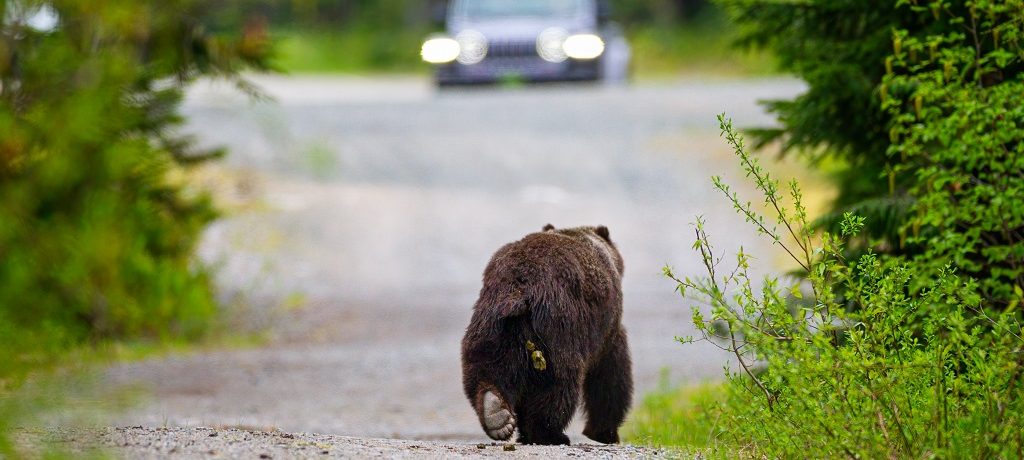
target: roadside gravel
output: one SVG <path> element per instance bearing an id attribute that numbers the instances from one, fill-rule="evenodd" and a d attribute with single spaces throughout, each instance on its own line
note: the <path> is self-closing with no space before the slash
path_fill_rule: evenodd
<path id="1" fill-rule="evenodd" d="M 528 446 L 511 444 L 422 441 L 364 438 L 318 434 L 227 428 L 194 427 L 190 428 L 150 428 L 138 426 L 88 430 L 64 430 L 45 432 L 24 432 L 22 438 L 30 443 L 47 438 L 72 454 L 82 454 L 95 450 L 121 457 L 140 459 L 170 458 L 184 459 L 251 458 L 267 459 L 294 458 L 392 458 L 396 459 L 421 458 L 586 459 L 630 459 L 669 458 L 670 451 L 632 446 L 615 446 L 588 444 L 579 444 L 571 446 Z"/>

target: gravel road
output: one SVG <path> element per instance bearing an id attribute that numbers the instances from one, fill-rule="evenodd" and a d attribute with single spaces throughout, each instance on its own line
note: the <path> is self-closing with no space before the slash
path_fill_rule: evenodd
<path id="1" fill-rule="evenodd" d="M 410 78 L 360 79 L 272 77 L 256 79 L 275 103 L 252 103 L 220 84 L 200 85 L 190 93 L 186 103 L 187 129 L 204 145 L 223 145 L 231 148 L 223 169 L 232 182 L 229 192 L 248 204 L 210 228 L 201 249 L 202 258 L 218 268 L 217 286 L 239 328 L 267 327 L 273 337 L 266 346 L 168 357 L 114 366 L 105 374 L 108 382 L 146 388 L 147 402 L 114 420 L 114 425 L 158 427 L 259 427 L 283 431 L 261 434 L 249 452 L 277 446 L 285 432 L 323 433 L 296 436 L 301 442 L 347 444 L 353 449 L 341 456 L 362 456 L 369 444 L 381 456 L 413 454 L 413 444 L 477 455 L 475 443 L 488 442 L 461 392 L 458 345 L 477 293 L 483 268 L 496 248 L 544 226 L 608 225 L 626 261 L 624 321 L 630 336 L 638 398 L 656 387 L 663 375 L 672 385 L 718 378 L 728 358 L 709 345 L 680 346 L 672 338 L 692 334 L 689 306 L 659 273 L 666 262 L 685 275 L 700 275 L 700 261 L 691 251 L 694 215 L 704 215 L 723 255 L 740 248 L 762 257 L 758 270 L 769 270 L 773 253 L 711 188 L 709 176 L 718 174 L 739 185 L 741 176 L 718 132 L 715 115 L 724 111 L 743 127 L 771 122 L 754 102 L 763 98 L 790 97 L 804 89 L 796 80 L 687 81 L 625 88 L 552 86 L 436 92 L 425 80 Z M 138 447 L 137 436 L 189 440 L 204 436 L 199 430 L 134 429 L 106 433 L 129 439 L 128 456 L 159 454 Z M 593 447 L 563 454 L 600 457 L 611 451 Z M 402 439 L 407 441 L 361 441 L 337 436 Z M 614 454 L 646 456 L 648 452 L 621 448 Z M 576 421 L 569 431 L 574 442 L 583 441 Z M 534 448 L 519 448 L 516 455 L 532 455 Z"/>
<path id="2" fill-rule="evenodd" d="M 614 446 L 591 444 L 579 444 L 571 446 L 528 446 L 494 442 L 464 443 L 365 438 L 331 435 L 205 427 L 187 428 L 159 428 L 136 426 L 87 430 L 80 429 L 22 433 L 21 438 L 27 442 L 39 443 L 44 438 L 57 445 L 66 447 L 71 455 L 98 451 L 118 454 L 125 457 L 142 459 L 171 457 L 183 459 L 250 458 L 270 459 L 277 458 L 394 458 L 398 459 L 427 458 L 580 459 L 656 459 L 677 456 L 671 451 L 633 446 Z"/>

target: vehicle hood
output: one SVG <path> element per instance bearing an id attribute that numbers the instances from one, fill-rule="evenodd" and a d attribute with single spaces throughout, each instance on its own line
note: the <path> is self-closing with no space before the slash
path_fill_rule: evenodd
<path id="1" fill-rule="evenodd" d="M 484 21 L 450 21 L 448 31 L 453 36 L 465 30 L 474 30 L 479 32 L 489 39 L 516 40 L 534 40 L 542 30 L 554 27 L 562 28 L 571 33 L 595 31 L 595 22 L 582 17 L 576 18 L 513 18 Z"/>

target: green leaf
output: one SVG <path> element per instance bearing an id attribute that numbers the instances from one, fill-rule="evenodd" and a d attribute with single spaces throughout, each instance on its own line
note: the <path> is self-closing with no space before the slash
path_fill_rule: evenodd
<path id="1" fill-rule="evenodd" d="M 794 298 L 798 299 L 802 299 L 803 295 L 801 290 L 799 284 L 793 284 L 790 289 L 790 293 Z"/>

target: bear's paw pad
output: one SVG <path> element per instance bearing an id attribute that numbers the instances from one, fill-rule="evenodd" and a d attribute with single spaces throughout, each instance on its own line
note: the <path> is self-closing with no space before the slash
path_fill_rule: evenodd
<path id="1" fill-rule="evenodd" d="M 484 411 L 484 423 L 488 436 L 496 440 L 506 440 L 511 438 L 516 426 L 516 420 L 512 414 L 504 405 L 500 398 L 492 392 L 488 391 L 484 396 L 483 413 Z"/>

